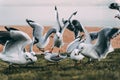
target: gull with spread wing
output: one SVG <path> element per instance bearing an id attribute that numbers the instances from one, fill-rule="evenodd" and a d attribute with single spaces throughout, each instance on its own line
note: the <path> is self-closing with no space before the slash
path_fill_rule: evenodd
<path id="1" fill-rule="evenodd" d="M 0 55 L 0 58 L 1 60 L 6 62 L 10 64 L 9 67 L 13 64 L 17 64 L 20 65 L 25 64 L 27 65 L 33 63 L 37 61 L 37 58 L 35 54 L 31 48 L 29 52 L 27 52 L 25 51 L 25 47 L 28 45 L 32 46 L 33 43 L 30 37 L 25 33 L 21 31 L 15 30 L 10 30 L 8 31 L 0 31 L 0 40 L 4 39 L 5 43 L 3 50 Z"/>
<path id="2" fill-rule="evenodd" d="M 64 45 L 63 38 L 63 34 L 66 28 L 69 23 L 68 22 L 73 16 L 74 14 L 75 16 L 77 12 L 72 13 L 72 14 L 69 18 L 67 22 L 65 22 L 67 23 L 63 25 L 63 28 L 61 25 L 59 19 L 58 11 L 56 6 L 55 5 L 56 17 L 58 23 L 58 27 L 56 28 L 56 32 L 54 36 L 54 43 L 52 48 L 51 51 L 51 53 L 54 47 L 62 48 L 60 47 Z"/>
<path id="3" fill-rule="evenodd" d="M 118 28 L 105 28 L 101 29 L 98 33 L 98 38 L 95 44 L 93 44 L 91 43 L 91 39 L 89 34 L 86 30 L 85 32 L 86 38 L 87 43 L 81 43 L 79 44 L 79 48 L 77 49 L 80 49 L 80 53 L 85 56 L 90 58 L 90 61 L 92 59 L 96 59 L 100 60 L 106 58 L 107 54 L 108 55 L 110 48 L 111 50 L 110 45 L 111 47 L 110 43 L 111 39 L 115 37 L 117 36 L 115 35 L 118 35 L 120 31 Z"/>

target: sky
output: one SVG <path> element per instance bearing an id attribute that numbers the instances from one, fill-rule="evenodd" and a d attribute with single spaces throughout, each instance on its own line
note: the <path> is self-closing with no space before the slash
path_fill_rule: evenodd
<path id="1" fill-rule="evenodd" d="M 97 6 L 101 5 L 102 6 L 109 5 L 110 3 L 116 1 L 114 0 L 0 0 L 1 1 L 0 5 L 5 6 L 28 6 L 32 5 L 36 6 L 37 4 L 37 6 L 46 5 L 44 6 L 49 5 L 59 5 L 64 6 L 62 5 L 67 6 L 72 6 L 70 5 L 75 6 L 92 6 L 96 5 Z"/>
<path id="2" fill-rule="evenodd" d="M 52 25 L 56 26 L 56 17 L 54 9 L 55 4 L 56 5 L 58 9 L 60 15 L 60 19 L 65 18 L 66 20 L 69 16 L 71 14 L 76 11 L 78 11 L 77 15 L 72 18 L 74 19 L 78 19 L 83 25 L 90 26 L 119 26 L 120 23 L 119 20 L 115 19 L 114 16 L 119 13 L 118 12 L 114 10 L 110 10 L 108 7 L 110 3 L 115 2 L 116 2 L 120 3 L 120 0 L 0 0 L 0 25 L 27 25 L 25 21 L 26 18 L 28 18 L 36 21 L 42 25 Z"/>

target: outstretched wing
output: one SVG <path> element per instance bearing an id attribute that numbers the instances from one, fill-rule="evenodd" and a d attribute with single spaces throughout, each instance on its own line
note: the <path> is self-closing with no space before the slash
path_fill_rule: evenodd
<path id="1" fill-rule="evenodd" d="M 92 40 L 91 39 L 89 32 L 85 29 L 83 25 L 81 25 L 82 28 L 85 34 L 85 40 L 86 38 L 85 43 L 91 43 Z"/>
<path id="2" fill-rule="evenodd" d="M 56 6 L 55 5 L 56 17 L 57 21 L 59 28 L 58 26 L 58 31 L 61 32 L 62 31 L 62 27 L 60 23 L 58 11 Z"/>
<path id="3" fill-rule="evenodd" d="M 5 54 L 6 52 L 9 53 L 14 53 L 12 54 L 16 53 L 14 52 L 19 53 L 24 50 L 25 47 L 32 42 L 30 37 L 25 33 L 21 31 L 10 31 L 9 34 L 11 39 L 6 42 L 5 46 L 3 51 L 4 51 Z"/>
<path id="4" fill-rule="evenodd" d="M 52 33 L 56 33 L 56 29 L 54 28 L 50 28 L 52 29 L 49 29 L 45 37 L 44 41 L 46 41 L 48 38 Z"/>
<path id="5" fill-rule="evenodd" d="M 103 29 L 99 31 L 98 36 L 98 38 L 95 45 L 93 46 L 95 46 L 95 50 L 100 54 L 103 54 L 107 52 L 109 48 L 110 44 L 110 40 L 114 35 L 114 34 L 118 32 L 118 29 L 116 28 L 103 28 Z"/>
<path id="6" fill-rule="evenodd" d="M 38 39 L 40 38 L 44 35 L 43 34 L 44 27 L 34 21 L 27 19 L 26 18 L 26 22 L 33 28 L 33 36 L 36 40 L 40 40 Z"/>
<path id="7" fill-rule="evenodd" d="M 65 29 L 69 24 L 72 17 L 77 14 L 77 10 L 76 12 L 72 13 L 70 17 L 68 18 L 67 22 L 63 25 L 62 30 L 63 33 Z"/>

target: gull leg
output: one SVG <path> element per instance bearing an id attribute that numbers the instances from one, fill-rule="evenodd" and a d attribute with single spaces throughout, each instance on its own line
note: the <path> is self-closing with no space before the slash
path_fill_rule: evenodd
<path id="1" fill-rule="evenodd" d="M 62 53 L 63 52 L 61 48 L 59 49 L 59 53 Z"/>
<path id="2" fill-rule="evenodd" d="M 11 64 L 13 63 L 10 63 L 8 69 L 9 74 L 10 72 L 14 72 L 12 70 L 13 67 L 15 69 L 13 65 Z"/>
<path id="3" fill-rule="evenodd" d="M 77 61 L 75 59 L 74 63 L 74 67 L 77 66 Z"/>
<path id="4" fill-rule="evenodd" d="M 79 66 L 82 62 L 82 61 L 81 59 L 78 64 Z"/>
<path id="5" fill-rule="evenodd" d="M 38 48 L 40 51 L 45 52 L 44 48 Z"/>
<path id="6" fill-rule="evenodd" d="M 51 54 L 54 48 L 53 46 L 50 51 Z"/>

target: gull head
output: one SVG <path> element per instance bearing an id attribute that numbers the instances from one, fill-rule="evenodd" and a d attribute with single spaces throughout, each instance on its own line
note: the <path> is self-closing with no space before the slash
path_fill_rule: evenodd
<path id="1" fill-rule="evenodd" d="M 37 60 L 36 53 L 34 52 L 29 52 L 31 53 L 26 53 L 26 55 L 31 61 L 32 62 L 36 62 Z"/>
<path id="2" fill-rule="evenodd" d="M 35 22 L 31 20 L 29 20 L 31 19 L 26 19 L 26 22 L 31 23 Z"/>
<path id="3" fill-rule="evenodd" d="M 57 32 L 56 35 L 59 40 L 62 36 L 63 35 L 59 32 Z"/>
<path id="4" fill-rule="evenodd" d="M 88 45 L 84 43 L 80 43 L 82 44 L 79 44 L 78 49 L 79 49 L 79 53 L 83 53 L 87 51 L 86 50 L 88 46 Z"/>
<path id="5" fill-rule="evenodd" d="M 80 51 L 79 49 L 74 49 L 71 54 L 73 54 L 75 56 L 79 55 Z"/>

